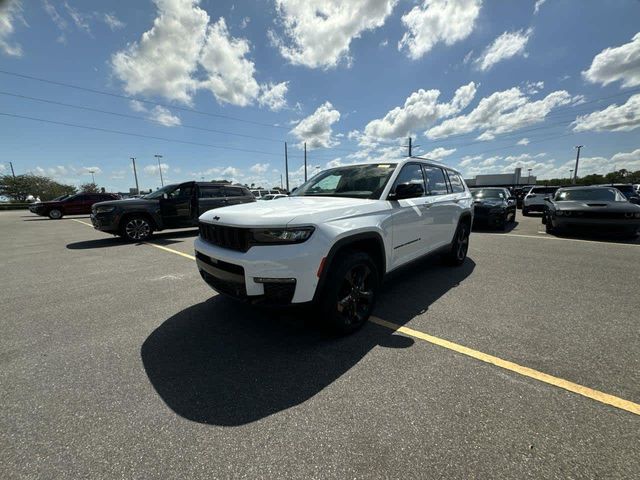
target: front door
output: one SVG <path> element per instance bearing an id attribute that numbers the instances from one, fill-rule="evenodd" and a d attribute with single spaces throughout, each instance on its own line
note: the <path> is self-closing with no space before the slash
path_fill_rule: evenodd
<path id="1" fill-rule="evenodd" d="M 80 194 L 72 197 L 64 202 L 64 213 L 68 215 L 74 215 L 81 214 L 85 213 L 86 207 L 89 202 L 89 198 L 87 194 Z"/>
<path id="2" fill-rule="evenodd" d="M 194 221 L 195 212 L 193 208 L 194 198 L 194 183 L 189 183 L 180 185 L 172 191 L 166 193 L 164 197 L 160 199 L 160 207 L 163 223 L 166 228 L 174 228 L 187 227 L 193 225 Z"/>
<path id="3" fill-rule="evenodd" d="M 425 229 L 430 217 L 430 207 L 425 196 L 396 200 L 391 200 L 393 211 L 392 215 L 393 235 L 393 247 L 392 262 L 395 267 L 410 261 L 422 255 L 426 245 L 430 243 L 429 234 Z M 399 174 L 391 191 L 393 193 L 398 184 L 422 184 L 424 193 L 424 178 L 420 164 L 412 163 L 404 166 Z"/>

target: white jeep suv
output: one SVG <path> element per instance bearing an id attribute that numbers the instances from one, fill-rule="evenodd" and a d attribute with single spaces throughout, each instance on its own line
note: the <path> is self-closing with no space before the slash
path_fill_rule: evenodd
<path id="1" fill-rule="evenodd" d="M 304 184 L 289 197 L 273 202 L 262 202 L 225 207 L 203 213 L 199 220 L 200 235 L 195 242 L 197 266 L 204 280 L 216 291 L 257 304 L 277 305 L 313 303 L 335 330 L 347 333 L 360 327 L 370 316 L 384 275 L 416 259 L 435 252 L 444 253 L 452 264 L 461 265 L 466 257 L 473 216 L 472 197 L 460 174 L 451 168 L 423 159 L 413 157 L 390 163 L 372 163 L 344 166 L 323 171 Z"/>

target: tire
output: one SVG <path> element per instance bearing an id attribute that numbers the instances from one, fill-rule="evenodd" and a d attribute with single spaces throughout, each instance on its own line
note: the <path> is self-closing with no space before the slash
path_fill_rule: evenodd
<path id="1" fill-rule="evenodd" d="M 553 234 L 557 231 L 556 230 L 553 225 L 552 222 L 551 218 L 547 217 L 546 219 L 545 226 L 545 232 L 548 234 Z"/>
<path id="2" fill-rule="evenodd" d="M 377 267 L 369 255 L 363 252 L 348 251 L 338 255 L 333 262 L 326 280 L 326 287 L 320 303 L 324 321 L 328 321 L 328 326 L 332 332 L 342 335 L 350 334 L 361 328 L 371 315 L 377 296 L 380 284 L 380 277 Z"/>
<path id="3" fill-rule="evenodd" d="M 53 209 L 49 211 L 48 215 L 50 219 L 55 220 L 61 219 L 63 216 L 63 212 L 59 209 Z"/>
<path id="4" fill-rule="evenodd" d="M 144 216 L 137 215 L 135 216 L 131 216 L 125 219 L 122 224 L 120 233 L 122 237 L 129 241 L 134 241 L 139 242 L 147 240 L 153 234 L 153 227 L 149 219 Z"/>
<path id="5" fill-rule="evenodd" d="M 458 266 L 463 264 L 466 258 L 468 250 L 470 233 L 469 229 L 469 225 L 463 222 L 459 222 L 456 232 L 452 241 L 450 251 L 447 253 L 445 258 L 448 264 L 454 266 Z"/>

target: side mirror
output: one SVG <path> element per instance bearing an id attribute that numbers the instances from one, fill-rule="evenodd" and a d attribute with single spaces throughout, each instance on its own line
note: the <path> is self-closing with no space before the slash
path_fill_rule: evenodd
<path id="1" fill-rule="evenodd" d="M 390 199 L 398 200 L 405 199 L 414 198 L 423 196 L 425 192 L 422 184 L 416 183 L 402 183 L 404 184 L 399 184 L 395 187 L 395 191 L 391 196 L 390 194 Z"/>
<path id="2" fill-rule="evenodd" d="M 162 196 L 163 199 L 167 200 L 169 197 L 167 193 L 163 193 Z"/>
<path id="3" fill-rule="evenodd" d="M 640 198 L 636 197 L 631 197 L 629 200 L 630 203 L 638 205 L 639 203 L 640 205 Z"/>

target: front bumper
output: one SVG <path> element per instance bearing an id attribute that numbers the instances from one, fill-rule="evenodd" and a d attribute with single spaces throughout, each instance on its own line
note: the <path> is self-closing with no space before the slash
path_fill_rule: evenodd
<path id="1" fill-rule="evenodd" d="M 602 233 L 613 232 L 631 232 L 640 230 L 640 219 L 604 219 L 582 218 L 576 218 L 560 216 L 553 216 L 553 225 L 560 228 L 571 228 L 590 229 L 598 231 Z"/>
<path id="2" fill-rule="evenodd" d="M 252 303 L 275 304 L 293 304 L 309 302 L 313 300 L 319 280 L 317 274 L 322 258 L 328 253 L 317 231 L 306 242 L 298 244 L 258 246 L 252 246 L 248 251 L 244 252 L 219 247 L 198 237 L 194 243 L 197 266 L 204 280 L 217 291 Z M 286 279 L 290 283 L 257 282 L 256 279 Z"/>
<path id="3" fill-rule="evenodd" d="M 496 211 L 492 211 L 488 209 L 482 208 L 474 208 L 474 224 L 480 224 L 492 226 L 500 226 L 504 225 L 506 212 L 504 210 Z"/>
<path id="4" fill-rule="evenodd" d="M 543 213 L 545 210 L 545 205 L 543 204 L 526 204 L 526 202 L 523 206 L 523 210 L 524 208 L 530 212 L 539 212 Z"/>
<path id="5" fill-rule="evenodd" d="M 95 229 L 106 232 L 113 233 L 117 233 L 119 230 L 119 223 L 121 215 L 118 212 L 102 213 L 97 214 L 92 212 L 90 217 L 93 225 Z"/>

